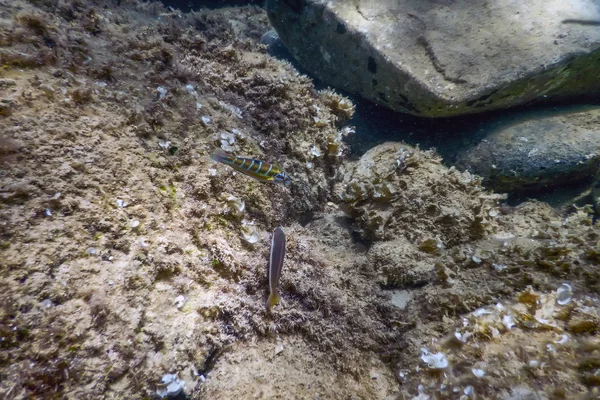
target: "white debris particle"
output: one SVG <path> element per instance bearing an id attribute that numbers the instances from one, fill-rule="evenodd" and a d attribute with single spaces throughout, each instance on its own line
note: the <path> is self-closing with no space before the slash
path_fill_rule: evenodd
<path id="1" fill-rule="evenodd" d="M 169 141 L 160 140 L 158 143 L 159 147 L 163 149 L 169 149 L 171 146 L 171 142 Z"/>
<path id="2" fill-rule="evenodd" d="M 473 386 L 470 385 L 466 387 L 463 391 L 464 394 L 468 396 L 469 396 L 474 393 L 472 392 L 474 391 Z"/>
<path id="3" fill-rule="evenodd" d="M 110 280 L 109 282 L 108 280 L 108 285 L 110 285 L 110 286 L 114 285 L 114 281 Z"/>
<path id="4" fill-rule="evenodd" d="M 86 251 L 86 253 L 90 255 L 94 255 L 98 254 L 98 252 L 95 248 L 91 247 L 89 247 Z"/>
<path id="5" fill-rule="evenodd" d="M 188 84 L 184 86 L 185 90 L 191 95 L 195 97 L 197 97 L 197 91 L 196 93 L 194 86 L 192 84 Z"/>
<path id="6" fill-rule="evenodd" d="M 311 155 L 313 155 L 315 157 L 320 157 L 321 155 L 321 151 L 316 146 L 312 146 L 311 149 Z"/>
<path id="7" fill-rule="evenodd" d="M 175 299 L 175 304 L 177 309 L 181 309 L 185 303 L 186 301 L 186 299 L 182 294 Z"/>
<path id="8" fill-rule="evenodd" d="M 42 305 L 46 308 L 49 308 L 53 306 L 54 305 L 52 301 L 49 299 L 45 299 L 42 301 Z"/>
<path id="9" fill-rule="evenodd" d="M 56 200 L 60 198 L 61 196 L 61 192 L 58 192 L 54 194 L 51 198 L 51 200 Z"/>
<path id="10" fill-rule="evenodd" d="M 284 347 L 283 343 L 279 342 L 278 342 L 275 348 L 275 355 L 277 355 L 281 353 L 284 349 Z"/>
<path id="11" fill-rule="evenodd" d="M 472 368 L 471 370 L 474 376 L 478 377 L 479 378 L 483 377 L 485 375 L 485 371 L 481 369 Z"/>
<path id="12" fill-rule="evenodd" d="M 201 119 L 201 120 L 204 126 L 206 126 L 210 125 L 212 121 L 210 117 L 206 116 L 202 116 Z"/>
<path id="13" fill-rule="evenodd" d="M 140 225 L 140 221 L 138 220 L 134 220 L 130 221 L 130 227 L 132 228 L 136 228 Z"/>
<path id="14" fill-rule="evenodd" d="M 556 302 L 560 305 L 566 305 L 570 303 L 572 299 L 572 290 L 571 286 L 565 283 L 564 283 L 557 289 L 557 293 Z"/>
<path id="15" fill-rule="evenodd" d="M 215 169 L 208 169 L 209 176 L 216 176 L 217 172 L 217 170 Z"/>
<path id="16" fill-rule="evenodd" d="M 306 164 L 306 168 L 308 169 L 312 169 L 314 166 L 315 165 L 311 162 L 307 162 Z"/>
<path id="17" fill-rule="evenodd" d="M 540 366 L 540 362 L 537 360 L 530 360 L 528 363 L 529 367 L 534 368 L 536 368 Z"/>
<path id="18" fill-rule="evenodd" d="M 52 216 L 52 211 L 49 209 L 45 209 L 44 214 L 47 216 Z"/>
<path id="19" fill-rule="evenodd" d="M 508 315 L 505 315 L 502 320 L 502 322 L 506 328 L 510 330 L 511 328 L 515 326 L 514 320 L 513 320 L 512 316 Z"/>
<path id="20" fill-rule="evenodd" d="M 177 374 L 167 374 L 162 377 L 161 381 L 164 388 L 157 390 L 157 395 L 162 398 L 172 398 L 178 395 L 184 388 L 185 382 L 177 377 Z"/>
<path id="21" fill-rule="evenodd" d="M 138 241 L 139 246 L 143 248 L 147 248 L 149 247 L 149 243 L 147 243 L 145 238 L 140 238 Z"/>
<path id="22" fill-rule="evenodd" d="M 563 334 L 560 339 L 555 342 L 560 345 L 566 344 L 569 340 L 569 335 L 567 334 Z"/>
<path id="23" fill-rule="evenodd" d="M 472 257 L 472 261 L 478 264 L 480 264 L 482 261 L 480 257 L 473 255 Z"/>
<path id="24" fill-rule="evenodd" d="M 159 86 L 158 85 L 157 90 L 159 94 L 158 100 L 163 100 L 166 96 L 168 92 L 168 91 L 166 88 Z"/>
<path id="25" fill-rule="evenodd" d="M 253 244 L 257 243 L 260 239 L 260 235 L 256 227 L 252 224 L 243 221 L 241 230 L 243 239 L 248 243 L 253 245 Z"/>
<path id="26" fill-rule="evenodd" d="M 484 315 L 489 315 L 493 313 L 491 311 L 484 308 L 479 308 L 473 312 L 473 315 L 476 317 L 480 317 Z"/>
<path id="27" fill-rule="evenodd" d="M 128 204 L 127 202 L 121 199 L 117 199 L 116 198 L 115 203 L 119 208 L 123 208 L 127 206 Z"/>
<path id="28" fill-rule="evenodd" d="M 428 363 L 429 368 L 436 369 L 444 369 L 448 367 L 449 363 L 446 357 L 443 353 L 439 352 L 434 354 L 430 354 L 429 350 L 425 348 L 421 348 L 422 353 L 421 358 L 427 365 Z"/>
<path id="29" fill-rule="evenodd" d="M 503 264 L 499 264 L 493 263 L 492 266 L 496 272 L 501 272 L 507 268 L 507 266 Z"/>

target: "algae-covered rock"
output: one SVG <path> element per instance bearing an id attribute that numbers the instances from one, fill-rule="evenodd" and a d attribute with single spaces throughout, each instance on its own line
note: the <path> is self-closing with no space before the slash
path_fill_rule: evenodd
<path id="1" fill-rule="evenodd" d="M 583 94 L 600 89 L 600 64 L 597 57 L 600 32 L 596 27 L 599 17 L 599 0 L 579 0 L 567 3 L 559 0 L 518 2 L 511 1 L 449 2 L 442 4 L 437 1 L 347 0 L 267 0 L 267 10 L 271 22 L 290 51 L 303 66 L 328 84 L 360 95 L 372 101 L 397 111 L 431 117 L 458 115 L 508 107 L 548 97 Z"/>
<path id="2" fill-rule="evenodd" d="M 441 164 L 439 159 L 432 151 L 423 151 L 398 143 L 385 143 L 370 150 L 357 161 L 346 166 L 344 180 L 336 186 L 336 191 L 343 203 L 342 207 L 354 221 L 353 227 L 364 240 L 390 240 L 401 236 L 412 242 L 424 243 L 428 240 L 435 240 L 437 248 L 449 247 L 481 236 L 485 230 L 493 225 L 494 217 L 489 214 L 496 200 L 485 195 L 481 186 L 481 179 L 467 172 L 461 173 L 453 168 L 449 169 Z"/>
<path id="3" fill-rule="evenodd" d="M 576 112 L 562 113 L 558 115 L 544 115 L 513 123 L 496 129 L 487 135 L 484 140 L 472 148 L 459 154 L 457 161 L 458 165 L 484 177 L 486 185 L 499 191 L 524 192 L 577 183 L 591 180 L 597 171 L 600 163 L 600 145 L 598 127 L 600 120 L 600 109 L 595 108 Z"/>

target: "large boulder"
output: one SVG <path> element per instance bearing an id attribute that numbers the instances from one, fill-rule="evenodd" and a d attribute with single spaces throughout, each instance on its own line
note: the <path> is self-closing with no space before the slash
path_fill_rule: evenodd
<path id="1" fill-rule="evenodd" d="M 555 187 L 591 181 L 598 170 L 600 162 L 600 108 L 590 107 L 586 109 L 563 112 L 552 115 L 532 115 L 528 118 L 511 122 L 487 133 L 485 138 L 471 148 L 458 150 L 455 164 L 485 178 L 484 185 L 499 191 L 529 193 Z"/>
<path id="2" fill-rule="evenodd" d="M 357 94 L 396 111 L 433 117 L 458 115 L 508 107 L 545 98 L 577 95 L 600 90 L 600 0 L 536 0 L 524 1 L 508 0 L 454 1 L 424 0 L 267 0 L 267 11 L 271 22 L 290 51 L 304 67 L 328 84 Z"/>

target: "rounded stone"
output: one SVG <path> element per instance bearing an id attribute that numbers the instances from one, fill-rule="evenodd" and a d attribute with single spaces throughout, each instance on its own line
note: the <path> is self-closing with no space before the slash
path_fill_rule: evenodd
<path id="1" fill-rule="evenodd" d="M 600 161 L 600 108 L 591 108 L 586 110 L 550 115 L 538 115 L 500 127 L 490 132 L 477 145 L 458 154 L 457 165 L 483 177 L 485 186 L 504 192 L 533 192 L 564 185 L 582 183 L 593 178 L 598 169 Z"/>
<path id="2" fill-rule="evenodd" d="M 475 2 L 460 2 L 377 0 L 266 0 L 267 12 L 281 39 L 301 65 L 328 85 L 353 93 L 394 110 L 416 115 L 433 117 L 458 115 L 504 108 L 547 98 L 587 94 L 600 89 L 600 0 L 535 0 L 519 2 L 506 0 L 487 0 Z"/>

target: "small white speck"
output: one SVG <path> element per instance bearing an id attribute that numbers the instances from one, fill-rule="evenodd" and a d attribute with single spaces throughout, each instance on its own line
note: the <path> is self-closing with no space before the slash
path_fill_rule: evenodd
<path id="1" fill-rule="evenodd" d="M 506 328 L 510 330 L 511 328 L 515 326 L 513 318 L 509 315 L 505 315 L 502 320 L 503 323 Z"/>
<path id="2" fill-rule="evenodd" d="M 52 211 L 49 209 L 45 209 L 44 214 L 47 216 L 52 216 Z"/>
<path id="3" fill-rule="evenodd" d="M 560 339 L 556 341 L 556 343 L 561 345 L 567 343 L 569 340 L 569 335 L 567 334 L 563 334 Z"/>
<path id="4" fill-rule="evenodd" d="M 557 293 L 556 302 L 560 305 L 566 305 L 570 303 L 572 299 L 572 290 L 571 286 L 565 283 L 564 283 L 557 289 Z"/>
<path id="5" fill-rule="evenodd" d="M 130 227 L 132 228 L 136 228 L 140 225 L 140 221 L 138 220 L 134 220 L 130 221 Z"/>
<path id="6" fill-rule="evenodd" d="M 182 294 L 175 299 L 176 308 L 179 309 L 181 309 L 185 303 L 186 301 L 186 299 Z"/>
<path id="7" fill-rule="evenodd" d="M 206 126 L 210 125 L 212 121 L 210 117 L 206 116 L 202 116 L 201 119 L 201 120 L 204 126 Z"/>
<path id="8" fill-rule="evenodd" d="M 484 371 L 481 369 L 477 369 L 473 368 L 471 370 L 473 374 L 474 375 L 479 378 L 483 377 L 485 375 L 485 371 Z"/>
<path id="9" fill-rule="evenodd" d="M 166 96 L 168 92 L 168 91 L 166 88 L 159 86 L 158 85 L 157 90 L 159 94 L 158 100 L 163 100 Z"/>

